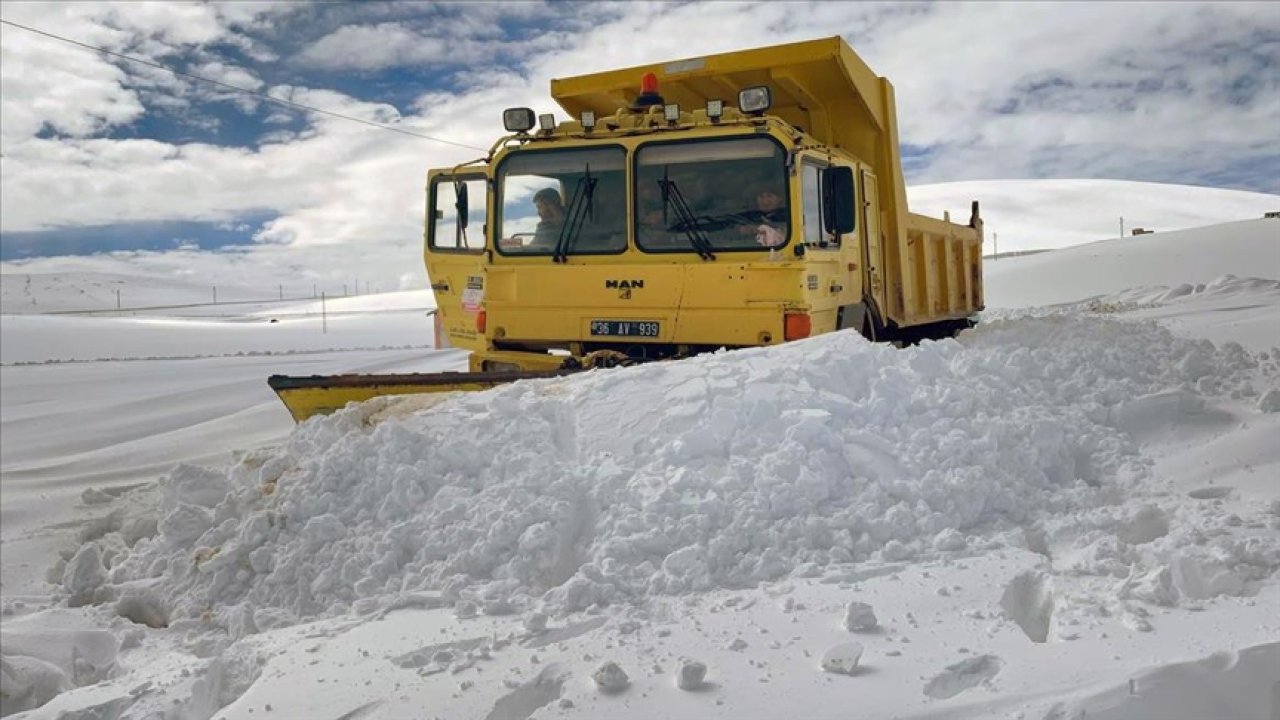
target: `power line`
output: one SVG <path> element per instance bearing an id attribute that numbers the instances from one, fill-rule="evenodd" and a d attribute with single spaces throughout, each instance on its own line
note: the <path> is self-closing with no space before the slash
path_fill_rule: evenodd
<path id="1" fill-rule="evenodd" d="M 40 35 L 128 61 L 167 71 L 175 75 L 209 83 L 238 92 L 254 96 L 273 103 L 356 122 L 386 130 L 454 146 L 485 152 L 483 148 L 443 139 L 364 119 L 314 107 L 278 98 L 252 90 L 198 75 L 177 70 L 162 64 L 112 51 L 0 18 L 0 23 L 18 28 Z"/>

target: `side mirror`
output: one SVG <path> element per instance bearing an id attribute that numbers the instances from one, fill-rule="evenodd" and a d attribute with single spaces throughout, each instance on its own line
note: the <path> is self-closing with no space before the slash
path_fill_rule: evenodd
<path id="1" fill-rule="evenodd" d="M 456 194 L 456 201 L 457 221 L 459 229 L 464 229 L 468 227 L 469 206 L 468 197 L 468 187 L 466 183 L 461 181 L 454 182 Z"/>
<path id="2" fill-rule="evenodd" d="M 824 232 L 842 234 L 853 232 L 855 225 L 854 190 L 852 168 L 838 166 L 828 168 L 822 171 L 822 191 Z"/>

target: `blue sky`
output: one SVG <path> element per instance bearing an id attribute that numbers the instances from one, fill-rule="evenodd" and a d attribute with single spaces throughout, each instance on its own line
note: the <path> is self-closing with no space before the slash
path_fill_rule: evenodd
<path id="1" fill-rule="evenodd" d="M 1210 186 L 1280 194 L 1280 14 L 1263 3 L 606 3 L 163 3 L 9 3 L 0 8 L 3 19 L 245 88 L 483 148 L 501 133 L 500 109 L 511 104 L 556 111 L 546 92 L 550 77 L 838 34 L 897 87 L 904 165 L 909 184 L 1024 178 L 1108 178 Z M 107 252 L 250 246 L 307 256 L 342 257 L 333 248 L 414 248 L 421 235 L 421 188 L 426 169 L 475 158 L 477 152 L 293 110 L 2 25 L 0 260 Z"/>

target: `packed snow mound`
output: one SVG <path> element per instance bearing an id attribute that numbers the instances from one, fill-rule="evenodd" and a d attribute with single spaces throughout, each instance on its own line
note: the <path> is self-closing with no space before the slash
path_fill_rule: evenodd
<path id="1" fill-rule="evenodd" d="M 1178 339 L 1156 324 L 1097 317 L 1050 316 L 993 322 L 954 339 L 898 350 L 843 332 L 779 346 L 505 386 L 488 392 L 460 394 L 415 415 L 403 399 L 372 402 L 299 425 L 285 447 L 251 454 L 223 476 L 180 466 L 169 477 L 157 536 L 141 541 L 105 575 L 104 592 L 75 589 L 169 621 L 197 618 L 234 636 L 349 611 L 364 613 L 415 602 L 456 603 L 460 612 L 569 611 L 655 596 L 750 586 L 790 575 L 819 576 L 858 563 L 904 561 L 1018 543 L 1041 552 L 1078 540 L 1071 572 L 1110 577 L 1118 557 L 1152 577 L 1134 578 L 1123 591 L 1160 597 L 1167 570 L 1196 594 L 1241 593 L 1280 564 L 1274 537 L 1209 545 L 1192 530 L 1169 532 L 1170 517 L 1138 506 L 1159 493 L 1159 482 L 1126 431 L 1126 423 L 1150 423 L 1152 405 L 1171 413 L 1195 411 L 1195 398 L 1230 392 L 1256 395 L 1257 361 L 1239 346 Z M 1177 555 L 1191 543 L 1199 554 Z M 1184 402 L 1160 402 L 1170 392 Z"/>

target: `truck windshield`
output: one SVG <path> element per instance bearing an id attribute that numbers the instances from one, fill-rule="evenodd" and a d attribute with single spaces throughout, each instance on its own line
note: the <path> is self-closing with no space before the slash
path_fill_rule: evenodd
<path id="1" fill-rule="evenodd" d="M 723 250 L 766 250 L 786 245 L 790 234 L 789 211 L 783 147 L 767 138 L 755 138 L 650 144 L 636 152 L 635 232 L 638 246 L 647 252 L 697 252 L 705 258 Z"/>
<path id="2" fill-rule="evenodd" d="M 499 253 L 507 255 L 543 255 L 559 257 L 571 255 L 618 253 L 626 249 L 625 151 L 620 147 L 585 149 L 518 151 L 508 156 L 498 167 L 497 177 L 501 215 L 497 245 Z"/>

